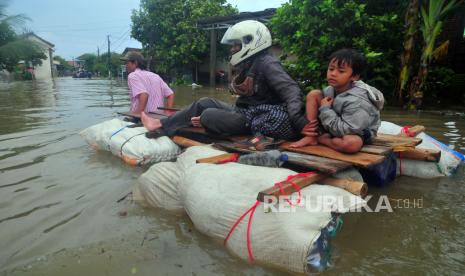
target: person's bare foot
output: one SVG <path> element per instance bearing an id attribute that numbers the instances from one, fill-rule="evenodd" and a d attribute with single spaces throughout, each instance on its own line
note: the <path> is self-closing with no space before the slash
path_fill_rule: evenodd
<path id="1" fill-rule="evenodd" d="M 325 134 L 319 136 L 317 140 L 318 140 L 318 143 L 328 146 L 331 144 L 331 139 L 332 139 L 329 133 L 325 133 Z"/>
<path id="2" fill-rule="evenodd" d="M 153 131 L 161 127 L 162 125 L 160 120 L 158 119 L 152 118 L 148 116 L 145 112 L 141 112 L 141 120 L 145 128 L 150 131 Z"/>
<path id="3" fill-rule="evenodd" d="M 191 122 L 194 127 L 202 127 L 201 121 L 201 117 L 199 116 L 195 117 L 193 117 L 191 118 Z"/>
<path id="4" fill-rule="evenodd" d="M 304 137 L 298 141 L 291 144 L 290 147 L 293 148 L 298 148 L 306 146 L 311 146 L 316 145 L 318 144 L 317 137 L 314 137 L 306 136 Z"/>

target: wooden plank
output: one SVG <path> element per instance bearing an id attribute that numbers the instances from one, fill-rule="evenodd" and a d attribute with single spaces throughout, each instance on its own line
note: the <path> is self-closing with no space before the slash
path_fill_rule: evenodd
<path id="1" fill-rule="evenodd" d="M 160 114 L 154 113 L 148 113 L 147 115 L 152 118 L 157 119 L 161 119 L 166 117 L 168 116 L 163 113 L 167 113 L 164 111 L 160 111 Z M 133 118 L 140 119 L 140 114 L 129 112 L 117 112 L 117 114 L 128 117 Z"/>
<path id="2" fill-rule="evenodd" d="M 389 147 L 403 146 L 404 147 L 414 147 L 422 142 L 422 138 L 408 137 L 404 137 L 395 135 L 383 134 L 378 133 L 378 135 L 374 138 L 370 144 L 373 145 Z"/>
<path id="3" fill-rule="evenodd" d="M 347 179 L 338 179 L 330 177 L 326 174 L 315 173 L 308 176 L 304 177 L 299 176 L 292 180 L 293 183 L 301 189 L 306 187 L 317 182 L 323 183 L 329 185 L 343 189 L 355 195 L 363 197 L 367 195 L 368 189 L 366 183 L 351 180 Z M 273 186 L 258 193 L 257 200 L 261 202 L 264 202 L 266 196 L 272 196 L 279 199 L 279 196 L 286 196 L 296 192 L 296 188 L 290 183 L 283 183 L 281 187 Z"/>
<path id="4" fill-rule="evenodd" d="M 313 146 L 309 146 L 298 148 L 294 148 L 290 147 L 291 143 L 287 142 L 281 145 L 281 149 L 289 151 L 329 158 L 350 163 L 356 166 L 363 167 L 368 167 L 375 164 L 381 163 L 385 158 L 384 156 L 365 153 L 360 152 L 353 154 L 345 154 L 334 150 L 328 147 L 320 145 Z"/>
<path id="5" fill-rule="evenodd" d="M 414 137 L 423 132 L 426 130 L 424 126 L 420 125 L 416 125 L 408 129 L 408 132 L 404 132 L 402 131 L 397 135 L 399 136 L 410 137 Z"/>
<path id="6" fill-rule="evenodd" d="M 289 183 L 283 183 L 280 190 L 280 188 L 276 186 L 273 186 L 260 192 L 257 197 L 257 201 L 264 202 L 265 196 L 273 196 L 277 198 L 281 195 L 289 195 L 296 191 L 294 186 Z M 306 177 L 297 177 L 291 181 L 301 189 L 322 179 L 328 176 L 324 174 L 316 173 Z"/>
<path id="7" fill-rule="evenodd" d="M 441 150 L 425 149 L 416 148 L 411 150 L 404 151 L 400 153 L 400 158 L 404 159 L 415 160 L 425 161 L 432 162 L 439 162 L 439 161 L 441 157 Z"/>
<path id="8" fill-rule="evenodd" d="M 173 142 L 182 147 L 200 146 L 206 145 L 204 144 L 190 139 L 183 137 L 179 136 L 175 136 L 172 138 Z"/>
<path id="9" fill-rule="evenodd" d="M 239 154 L 237 153 L 225 153 L 227 154 L 223 154 L 215 156 L 204 158 L 203 158 L 196 160 L 196 163 L 217 164 L 223 164 L 229 162 L 236 162 L 239 156 Z"/>
<path id="10" fill-rule="evenodd" d="M 390 147 L 381 146 L 371 145 L 364 145 L 360 151 L 361 152 L 373 154 L 380 155 L 387 155 L 391 153 L 392 152 L 392 148 Z"/>
<path id="11" fill-rule="evenodd" d="M 368 187 L 366 183 L 349 179 L 343 179 L 331 177 L 328 177 L 323 179 L 319 182 L 322 184 L 328 185 L 340 188 L 345 190 L 355 195 L 362 196 L 360 197 L 365 197 L 368 193 Z"/>
<path id="12" fill-rule="evenodd" d="M 219 149 L 224 150 L 229 152 L 248 153 L 255 153 L 258 152 L 253 150 L 242 148 L 236 147 L 233 143 L 229 142 L 216 142 L 212 145 L 215 147 Z"/>
<path id="13" fill-rule="evenodd" d="M 281 153 L 288 155 L 288 163 L 297 165 L 303 167 L 307 169 L 314 170 L 324 173 L 330 174 L 334 174 L 338 172 L 346 169 L 353 166 L 350 163 L 321 157 L 297 153 L 293 152 L 285 151 Z"/>

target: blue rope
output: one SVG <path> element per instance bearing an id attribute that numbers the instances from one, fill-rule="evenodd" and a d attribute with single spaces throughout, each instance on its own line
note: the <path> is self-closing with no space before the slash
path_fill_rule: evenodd
<path id="1" fill-rule="evenodd" d="M 123 127 L 114 132 L 110 137 L 109 140 L 111 140 L 111 138 L 123 130 L 127 127 L 131 125 L 127 125 Z M 108 146 L 108 150 L 111 151 L 111 147 L 109 143 Z"/>
<path id="2" fill-rule="evenodd" d="M 111 139 L 111 138 L 120 132 L 124 129 L 130 125 L 127 125 L 123 127 L 116 131 L 110 136 L 110 141 Z"/>

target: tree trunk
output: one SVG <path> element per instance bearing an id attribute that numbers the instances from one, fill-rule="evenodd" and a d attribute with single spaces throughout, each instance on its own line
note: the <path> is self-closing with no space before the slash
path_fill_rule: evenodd
<path id="1" fill-rule="evenodd" d="M 405 89 L 410 77 L 411 72 L 412 58 L 413 57 L 416 37 L 417 32 L 419 28 L 418 20 L 419 14 L 419 6 L 420 8 L 419 0 L 411 0 L 408 6 L 407 11 L 405 15 L 405 22 L 407 30 L 404 39 L 404 48 L 403 52 L 401 56 L 401 69 L 397 85 L 397 89 L 398 101 L 401 106 L 403 106 L 405 94 L 404 96 Z"/>
<path id="2" fill-rule="evenodd" d="M 428 65 L 422 63 L 418 71 L 417 76 L 414 77 L 411 84 L 409 91 L 409 103 L 408 105 L 409 109 L 415 109 L 417 110 L 421 108 L 423 101 L 424 92 L 423 91 L 423 87 L 428 74 Z"/>

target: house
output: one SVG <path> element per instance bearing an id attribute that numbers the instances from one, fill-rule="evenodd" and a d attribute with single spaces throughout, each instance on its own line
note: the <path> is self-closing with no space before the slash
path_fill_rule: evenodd
<path id="1" fill-rule="evenodd" d="M 136 48 L 126 47 L 122 53 L 121 56 L 125 56 L 128 52 L 137 52 L 141 53 L 142 49 L 138 48 Z"/>
<path id="2" fill-rule="evenodd" d="M 54 49 L 53 49 L 55 45 L 49 42 L 32 32 L 23 35 L 22 37 L 31 41 L 37 44 L 43 51 L 47 59 L 42 60 L 42 64 L 31 69 L 33 73 L 35 79 L 49 79 L 53 78 L 53 55 Z"/>
<path id="3" fill-rule="evenodd" d="M 228 64 L 228 61 L 223 58 L 218 60 L 217 55 L 218 31 L 226 29 L 235 24 L 244 20 L 256 20 L 265 23 L 269 22 L 269 21 L 275 13 L 277 9 L 266 9 L 262 11 L 252 12 L 242 12 L 238 14 L 225 16 L 217 16 L 200 19 L 197 23 L 197 27 L 203 30 L 210 32 L 210 55 L 195 69 L 194 76 L 194 81 L 203 82 L 208 75 L 210 86 L 214 86 L 217 81 L 223 82 L 231 77 L 231 69 Z M 274 45 L 270 51 L 273 55 L 280 56 L 282 52 L 279 46 L 274 48 Z"/>

